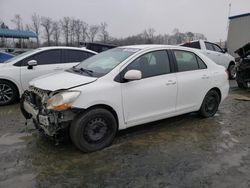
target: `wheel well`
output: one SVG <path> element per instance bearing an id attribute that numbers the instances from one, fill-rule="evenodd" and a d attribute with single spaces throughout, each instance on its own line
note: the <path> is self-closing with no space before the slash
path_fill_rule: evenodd
<path id="1" fill-rule="evenodd" d="M 231 61 L 229 64 L 228 68 L 229 70 L 230 65 L 235 65 L 235 62 Z"/>
<path id="2" fill-rule="evenodd" d="M 96 108 L 102 108 L 107 110 L 112 113 L 112 114 L 115 118 L 117 123 L 117 127 L 119 127 L 119 123 L 118 116 L 115 110 L 111 107 L 107 105 L 103 104 L 97 104 L 99 105 L 95 105 L 88 108 L 85 110 L 90 110 Z"/>
<path id="3" fill-rule="evenodd" d="M 16 89 L 18 93 L 18 97 L 20 97 L 20 94 L 19 89 L 15 83 L 9 80 L 5 79 L 0 79 L 0 81 L 5 81 L 10 83 L 13 84 L 13 85 Z"/>
<path id="4" fill-rule="evenodd" d="M 213 90 L 215 91 L 219 94 L 219 98 L 221 102 L 221 93 L 220 89 L 215 87 L 216 88 L 213 88 L 209 91 Z"/>

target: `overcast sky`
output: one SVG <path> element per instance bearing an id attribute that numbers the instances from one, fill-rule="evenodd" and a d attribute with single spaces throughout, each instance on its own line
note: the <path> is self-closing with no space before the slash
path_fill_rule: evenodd
<path id="1" fill-rule="evenodd" d="M 56 20 L 66 16 L 78 18 L 89 24 L 98 24 L 104 21 L 108 24 L 108 30 L 112 37 L 125 37 L 133 34 L 137 34 L 141 32 L 145 29 L 151 27 L 155 29 L 157 33 L 171 33 L 175 27 L 177 28 L 182 32 L 190 31 L 204 34 L 211 41 L 225 40 L 227 36 L 227 28 L 229 9 L 229 3 L 233 4 L 232 5 L 230 16 L 250 12 L 250 0 L 0 0 L 0 19 L 8 25 L 12 27 L 13 25 L 10 20 L 14 17 L 15 14 L 20 14 L 25 23 L 30 23 L 32 13 L 36 13 L 42 16 L 48 16 Z"/>

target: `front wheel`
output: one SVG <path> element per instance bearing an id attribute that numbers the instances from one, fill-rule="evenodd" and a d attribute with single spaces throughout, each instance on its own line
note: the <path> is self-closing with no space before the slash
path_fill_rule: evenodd
<path id="1" fill-rule="evenodd" d="M 211 117 L 215 115 L 218 109 L 220 101 L 220 98 L 218 92 L 214 90 L 210 90 L 206 95 L 204 99 L 200 109 L 199 111 L 200 115 L 207 118 L 207 117 Z"/>
<path id="2" fill-rule="evenodd" d="M 80 115 L 74 120 L 73 121 L 70 127 L 70 138 L 77 148 L 84 152 L 91 152 L 99 150 L 104 148 L 111 144 L 116 134 L 117 130 L 117 123 L 115 118 L 112 113 L 105 109 L 99 108 L 95 109 L 93 109 L 86 112 Z"/>

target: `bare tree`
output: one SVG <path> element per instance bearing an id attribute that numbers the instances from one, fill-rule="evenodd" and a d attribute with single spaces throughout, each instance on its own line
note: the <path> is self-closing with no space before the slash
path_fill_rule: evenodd
<path id="1" fill-rule="evenodd" d="M 154 36 L 155 30 L 156 29 L 150 28 L 146 30 L 144 30 L 143 35 L 143 36 L 145 39 L 146 40 L 145 43 L 153 43 Z"/>
<path id="2" fill-rule="evenodd" d="M 109 34 L 107 30 L 108 25 L 107 24 L 106 22 L 102 22 L 100 25 L 100 32 L 99 36 L 101 41 L 104 43 L 106 43 L 108 40 Z"/>
<path id="3" fill-rule="evenodd" d="M 18 14 L 17 13 L 11 21 L 17 26 L 14 27 L 18 30 L 23 30 L 23 24 L 21 16 Z M 19 39 L 19 42 L 18 47 L 21 47 L 22 49 L 23 45 L 23 40 L 21 39 Z"/>
<path id="4" fill-rule="evenodd" d="M 186 32 L 185 35 L 187 36 L 188 40 L 188 41 L 192 41 L 194 37 L 194 33 L 190 32 Z"/>
<path id="5" fill-rule="evenodd" d="M 91 25 L 89 28 L 89 33 L 88 31 L 89 35 L 88 33 L 90 41 L 93 42 L 94 42 L 94 40 L 99 30 L 99 26 L 97 25 Z"/>
<path id="6" fill-rule="evenodd" d="M 70 25 L 69 23 L 70 29 L 70 33 L 69 31 L 70 35 L 70 44 L 73 45 L 74 45 L 75 39 L 75 30 L 76 20 L 73 18 L 70 19 Z"/>
<path id="7" fill-rule="evenodd" d="M 81 27 L 81 38 L 82 42 L 85 42 L 87 37 L 89 37 L 88 34 L 88 24 L 84 22 L 82 22 Z"/>
<path id="8" fill-rule="evenodd" d="M 58 46 L 61 32 L 60 29 L 60 23 L 58 21 L 54 21 L 53 24 L 52 28 L 53 32 L 52 36 L 53 34 L 53 40 L 55 41 L 55 45 Z"/>
<path id="9" fill-rule="evenodd" d="M 66 46 L 70 45 L 69 44 L 70 27 L 70 18 L 68 17 L 64 17 L 62 21 L 61 19 L 61 24 L 63 33 L 65 40 Z"/>
<path id="10" fill-rule="evenodd" d="M 37 37 L 37 47 L 39 47 L 40 43 L 39 37 L 40 33 L 41 17 L 35 13 L 34 13 L 31 18 L 32 22 L 30 26 L 30 29 L 34 32 L 36 33 Z"/>
<path id="11" fill-rule="evenodd" d="M 77 44 L 75 45 L 80 46 L 81 31 L 83 22 L 81 20 L 77 19 L 76 21 L 75 19 L 75 24 L 74 31 L 76 38 L 76 42 Z"/>
<path id="12" fill-rule="evenodd" d="M 16 29 L 19 30 L 23 30 L 23 24 L 21 16 L 18 14 L 17 13 L 11 21 L 16 25 Z"/>
<path id="13" fill-rule="evenodd" d="M 47 41 L 49 47 L 51 44 L 51 36 L 53 31 L 52 27 L 53 23 L 52 19 L 48 17 L 42 17 L 41 20 L 41 24 L 44 28 L 45 34 L 45 38 Z"/>

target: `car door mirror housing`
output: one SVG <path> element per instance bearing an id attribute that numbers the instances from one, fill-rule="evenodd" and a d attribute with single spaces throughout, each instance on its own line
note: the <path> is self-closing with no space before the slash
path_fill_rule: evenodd
<path id="1" fill-rule="evenodd" d="M 141 71 L 137 70 L 130 70 L 126 72 L 124 76 L 124 79 L 129 81 L 136 80 L 140 80 L 142 78 L 142 74 Z"/>
<path id="2" fill-rule="evenodd" d="M 223 53 L 227 53 L 228 52 L 227 48 L 224 48 L 223 51 Z"/>
<path id="3" fill-rule="evenodd" d="M 32 69 L 34 67 L 32 66 L 37 66 L 37 61 L 35 60 L 31 60 L 27 62 L 28 68 L 28 69 Z"/>

